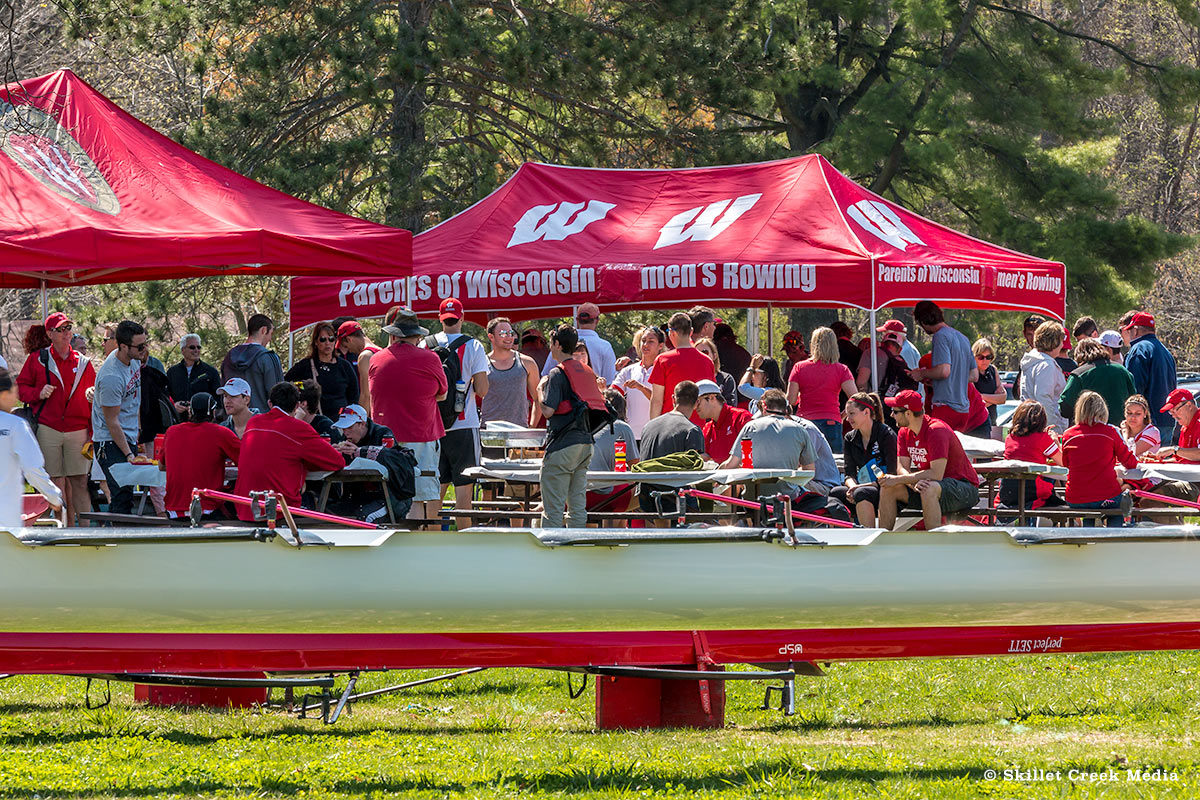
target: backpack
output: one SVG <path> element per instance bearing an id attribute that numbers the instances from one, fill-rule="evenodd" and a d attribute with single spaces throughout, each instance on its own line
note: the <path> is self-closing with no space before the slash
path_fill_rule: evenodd
<path id="1" fill-rule="evenodd" d="M 40 402 L 35 413 L 31 405 L 27 405 L 14 411 L 15 415 L 25 420 L 35 437 L 38 430 L 40 417 L 48 402 L 48 398 Z M 46 372 L 46 383 L 51 384 L 51 374 L 49 368 L 49 348 L 44 348 L 40 351 L 39 360 Z"/>
<path id="2" fill-rule="evenodd" d="M 576 397 L 563 403 L 556 413 L 567 413 L 569 404 L 573 420 L 564 430 L 577 427 L 586 431 L 593 437 L 607 427 L 610 433 L 615 432 L 614 425 L 619 417 L 612 405 L 605 400 L 596 385 L 594 372 L 574 359 L 559 364 L 554 368 L 562 371 Z"/>
<path id="3" fill-rule="evenodd" d="M 442 364 L 447 381 L 448 389 L 446 398 L 436 402 L 444 427 L 448 430 L 458 418 L 460 412 L 456 409 L 457 397 L 456 385 L 462 378 L 462 364 L 457 352 L 471 337 L 461 334 L 444 345 L 439 344 L 435 335 L 428 335 L 425 340 L 426 348 L 438 356 Z"/>

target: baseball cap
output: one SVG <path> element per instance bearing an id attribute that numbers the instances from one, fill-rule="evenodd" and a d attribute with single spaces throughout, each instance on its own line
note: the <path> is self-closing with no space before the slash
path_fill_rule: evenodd
<path id="1" fill-rule="evenodd" d="M 1139 312 L 1134 314 L 1131 320 L 1122 330 L 1128 330 L 1134 327 L 1143 327 L 1151 329 L 1155 329 L 1155 320 L 1153 315 L 1145 312 Z"/>
<path id="2" fill-rule="evenodd" d="M 1167 396 L 1165 405 L 1160 410 L 1161 413 L 1166 413 L 1185 402 L 1195 402 L 1194 396 L 1189 390 L 1181 388 L 1177 388 Z"/>
<path id="3" fill-rule="evenodd" d="M 365 409 L 361 406 L 357 404 L 351 404 L 341 409 L 338 419 L 333 423 L 332 427 L 340 429 L 345 429 L 359 422 L 367 422 L 368 418 Z"/>
<path id="4" fill-rule="evenodd" d="M 210 420 L 212 416 L 215 403 L 215 398 L 207 392 L 199 392 L 192 395 L 189 405 L 192 421 L 201 421 Z"/>
<path id="5" fill-rule="evenodd" d="M 447 298 L 440 303 L 439 312 L 439 321 L 444 322 L 451 319 L 462 319 L 464 315 L 463 308 L 461 302 L 455 298 Z"/>
<path id="6" fill-rule="evenodd" d="M 599 319 L 600 313 L 598 305 L 589 302 L 580 305 L 576 317 L 577 321 L 583 323 L 590 323 Z"/>
<path id="7" fill-rule="evenodd" d="M 349 336 L 364 334 L 361 324 L 355 320 L 349 320 L 341 324 L 337 330 L 337 339 L 340 340 Z"/>
<path id="8" fill-rule="evenodd" d="M 230 379 L 217 389 L 217 394 L 222 394 L 232 396 L 251 396 L 251 388 L 247 381 L 241 378 L 235 378 Z"/>
<path id="9" fill-rule="evenodd" d="M 1122 336 L 1118 331 L 1112 330 L 1106 330 L 1098 336 L 1098 341 L 1103 345 L 1110 348 L 1122 348 L 1124 343 Z"/>
<path id="10" fill-rule="evenodd" d="M 44 326 L 47 330 L 53 330 L 65 324 L 74 322 L 64 312 L 53 312 L 47 316 Z"/>
<path id="11" fill-rule="evenodd" d="M 892 329 L 885 330 L 881 329 L 876 330 L 882 330 L 882 334 L 879 339 L 884 342 L 892 342 L 902 345 L 905 339 L 905 336 L 903 332 Z"/>
<path id="12" fill-rule="evenodd" d="M 910 390 L 905 390 L 900 392 L 893 397 L 885 398 L 884 403 L 890 407 L 903 409 L 914 413 L 922 410 L 923 406 L 923 402 L 921 396 L 917 392 Z"/>
<path id="13" fill-rule="evenodd" d="M 796 344 L 803 346 L 804 343 L 802 334 L 799 331 L 791 330 L 784 335 L 782 342 L 783 345 Z"/>
<path id="14" fill-rule="evenodd" d="M 1035 328 L 1047 320 L 1043 317 L 1036 314 L 1031 314 L 1024 319 L 1023 324 L 1023 328 Z"/>
<path id="15" fill-rule="evenodd" d="M 901 334 L 901 339 L 903 339 L 907 332 L 906 326 L 900 320 L 890 319 L 881 326 L 876 328 L 876 332 L 897 332 Z"/>
<path id="16" fill-rule="evenodd" d="M 703 396 L 709 394 L 722 394 L 721 389 L 714 381 L 706 379 L 697 382 L 698 396 Z"/>
<path id="17" fill-rule="evenodd" d="M 533 328 L 528 328 L 521 335 L 521 341 L 523 342 L 529 339 L 536 339 L 544 342 L 545 340 L 543 333 L 539 329 Z"/>

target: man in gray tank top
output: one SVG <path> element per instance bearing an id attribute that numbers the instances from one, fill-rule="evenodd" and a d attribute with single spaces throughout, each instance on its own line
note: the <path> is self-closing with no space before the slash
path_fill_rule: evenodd
<path id="1" fill-rule="evenodd" d="M 487 334 L 493 348 L 488 354 L 489 393 L 483 400 L 481 410 L 481 422 L 485 424 L 492 421 L 505 421 L 524 427 L 533 427 L 540 418 L 540 409 L 531 403 L 530 397 L 536 397 L 539 372 L 535 360 L 517 350 L 516 332 L 508 318 L 499 317 L 491 319 L 487 326 Z"/>

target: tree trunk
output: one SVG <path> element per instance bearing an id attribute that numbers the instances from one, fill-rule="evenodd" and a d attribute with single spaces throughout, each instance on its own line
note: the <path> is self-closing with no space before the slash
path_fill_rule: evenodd
<path id="1" fill-rule="evenodd" d="M 416 232 L 421 228 L 422 216 L 421 183 L 426 160 L 426 135 L 423 118 L 426 109 L 425 56 L 423 41 L 429 16 L 428 3 L 415 1 L 398 4 L 396 49 L 402 56 L 391 77 L 392 101 L 387 131 L 389 148 L 387 192 L 384 223 Z"/>

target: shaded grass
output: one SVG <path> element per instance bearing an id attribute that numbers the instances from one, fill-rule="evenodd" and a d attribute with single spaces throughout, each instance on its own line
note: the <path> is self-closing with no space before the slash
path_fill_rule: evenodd
<path id="1" fill-rule="evenodd" d="M 519 670 L 489 671 L 362 703 L 333 727 L 262 709 L 221 711 L 152 708 L 134 704 L 130 687 L 114 684 L 112 706 L 95 710 L 83 709 L 83 680 L 57 677 L 23 677 L 0 681 L 0 797 L 383 797 L 793 797 L 921 797 L 1194 796 L 1200 793 L 1200 721 L 1196 655 L 1191 652 L 834 664 L 825 678 L 799 679 L 796 716 L 760 710 L 763 686 L 730 682 L 725 730 L 596 732 L 592 691 L 571 701 L 561 674 Z M 1118 783 L 987 779 L 987 770 L 1118 771 Z M 1127 782 L 1124 771 L 1135 766 L 1178 773 L 1179 782 Z M 370 689 L 434 673 L 364 675 L 359 688 Z"/>

